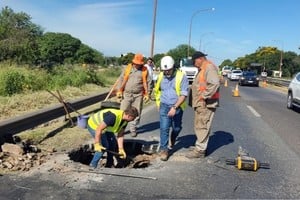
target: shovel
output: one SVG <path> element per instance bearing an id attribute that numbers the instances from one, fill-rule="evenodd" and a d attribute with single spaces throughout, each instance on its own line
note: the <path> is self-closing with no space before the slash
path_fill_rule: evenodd
<path id="1" fill-rule="evenodd" d="M 110 96 L 114 90 L 117 85 L 119 81 L 119 78 L 118 78 L 112 87 L 110 91 L 104 100 L 104 101 L 101 102 L 100 109 L 111 108 L 115 108 L 120 109 L 120 104 L 119 102 L 109 101 L 108 100 Z"/>
<path id="2" fill-rule="evenodd" d="M 117 152 L 106 149 L 103 151 L 105 151 L 119 157 L 122 155 L 118 153 Z M 130 157 L 131 156 L 126 156 L 126 159 L 128 159 L 132 161 L 134 161 L 134 158 Z"/>

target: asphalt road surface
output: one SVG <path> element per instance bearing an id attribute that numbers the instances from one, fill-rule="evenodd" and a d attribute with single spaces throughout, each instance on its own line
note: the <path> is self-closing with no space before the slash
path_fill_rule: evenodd
<path id="1" fill-rule="evenodd" d="M 190 107 L 184 112 L 183 129 L 173 149 L 173 153 L 166 163 L 157 159 L 153 160 L 150 166 L 145 168 L 131 169 L 127 168 L 117 169 L 104 168 L 95 170 L 95 173 L 100 172 L 115 173 L 146 177 L 144 178 L 136 178 L 121 176 L 87 173 L 72 172 L 73 176 L 78 175 L 77 180 L 69 179 L 71 173 L 60 173 L 49 170 L 41 170 L 41 172 L 30 175 L 0 175 L 0 199 L 170 199 L 208 199 L 212 198 L 245 199 L 300 199 L 300 193 L 300 116 L 299 112 L 286 109 L 286 95 L 281 92 L 274 91 L 268 88 L 261 88 L 244 86 L 239 88 L 240 97 L 232 97 L 232 91 L 235 87 L 236 82 L 229 82 L 228 87 L 221 87 L 221 101 L 214 120 L 209 143 L 208 154 L 207 158 L 190 160 L 184 156 L 195 141 L 195 137 L 193 133 L 193 111 Z M 156 143 L 159 139 L 159 123 L 157 110 L 153 105 L 144 109 L 138 137 L 133 139 L 128 134 L 125 139 L 132 140 L 137 140 Z M 239 146 L 247 150 L 253 157 L 262 162 L 270 163 L 270 169 L 260 169 L 255 172 L 240 170 L 225 163 L 225 159 L 235 159 Z M 81 164 L 66 160 L 65 162 L 77 169 Z"/>

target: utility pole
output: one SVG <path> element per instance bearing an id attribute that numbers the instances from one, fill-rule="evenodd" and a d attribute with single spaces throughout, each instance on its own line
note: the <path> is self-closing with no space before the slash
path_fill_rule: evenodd
<path id="1" fill-rule="evenodd" d="M 155 32 L 156 18 L 157 4 L 157 0 L 154 0 L 154 5 L 153 14 L 153 18 L 152 33 L 151 48 L 150 53 L 151 51 L 150 55 L 153 59 L 154 52 L 154 48 Z"/>

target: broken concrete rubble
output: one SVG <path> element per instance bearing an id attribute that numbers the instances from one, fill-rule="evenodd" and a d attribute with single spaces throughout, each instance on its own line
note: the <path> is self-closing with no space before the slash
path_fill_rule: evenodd
<path id="1" fill-rule="evenodd" d="M 33 145 L 25 143 L 19 144 L 4 143 L 1 147 L 2 151 L 1 153 L 0 151 L 0 169 L 2 169 L 12 171 L 27 171 L 31 168 L 35 166 L 38 166 L 45 162 L 46 162 L 46 155 L 48 154 L 41 154 L 37 147 Z"/>

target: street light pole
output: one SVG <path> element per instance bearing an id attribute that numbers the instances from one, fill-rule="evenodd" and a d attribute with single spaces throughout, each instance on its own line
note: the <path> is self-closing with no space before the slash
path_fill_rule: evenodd
<path id="1" fill-rule="evenodd" d="M 202 40 L 203 36 L 210 34 L 213 34 L 213 32 L 205 32 L 207 33 L 203 33 L 200 37 L 199 47 L 199 51 L 201 51 L 202 45 Z"/>
<path id="2" fill-rule="evenodd" d="M 206 52 L 207 54 L 207 45 L 211 44 L 210 40 L 209 42 L 204 43 L 202 50 L 203 48 L 203 52 Z"/>
<path id="3" fill-rule="evenodd" d="M 188 48 L 187 57 L 189 57 L 190 53 L 190 49 L 191 37 L 192 25 L 193 19 L 198 13 L 206 11 L 213 11 L 216 9 L 214 8 L 210 8 L 206 9 L 196 10 L 192 15 L 190 22 L 189 33 Z"/>

